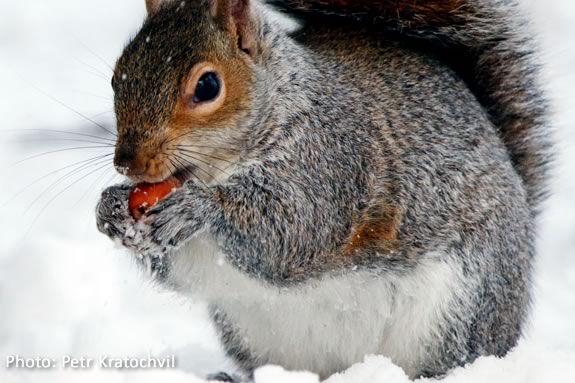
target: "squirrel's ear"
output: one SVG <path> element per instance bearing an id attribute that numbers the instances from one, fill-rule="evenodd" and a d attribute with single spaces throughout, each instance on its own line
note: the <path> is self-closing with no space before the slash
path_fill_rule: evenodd
<path id="1" fill-rule="evenodd" d="M 162 0 L 146 0 L 146 8 L 149 15 L 152 15 L 158 11 L 160 5 Z"/>
<path id="2" fill-rule="evenodd" d="M 221 22 L 228 31 L 237 41 L 239 49 L 253 57 L 259 51 L 258 40 L 258 25 L 257 20 L 250 4 L 250 0 L 210 0 L 212 5 L 212 12 L 215 18 Z"/>

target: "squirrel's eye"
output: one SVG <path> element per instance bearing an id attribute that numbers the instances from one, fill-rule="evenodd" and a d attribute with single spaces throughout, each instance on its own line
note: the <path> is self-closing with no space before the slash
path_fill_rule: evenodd
<path id="1" fill-rule="evenodd" d="M 205 117 L 211 115 L 224 105 L 226 93 L 226 88 L 224 72 L 219 71 L 216 66 L 208 62 L 200 62 L 192 67 L 189 73 L 185 78 L 181 92 L 181 100 L 186 108 L 185 110 L 197 117 Z"/>
<path id="2" fill-rule="evenodd" d="M 196 103 L 206 102 L 216 99 L 220 92 L 220 81 L 217 74 L 214 72 L 206 72 L 201 76 L 196 85 L 193 100 Z"/>

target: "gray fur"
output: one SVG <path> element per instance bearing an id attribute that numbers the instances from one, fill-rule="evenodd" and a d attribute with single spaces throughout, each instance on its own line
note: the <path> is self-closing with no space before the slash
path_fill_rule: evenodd
<path id="1" fill-rule="evenodd" d="M 328 20 L 323 26 L 309 21 L 296 34 L 288 35 L 256 5 L 261 52 L 253 64 L 252 108 L 235 128 L 236 145 L 241 151 L 235 169 L 223 182 L 205 184 L 193 179 L 164 199 L 137 224 L 126 211 L 126 186 L 112 187 L 103 193 L 97 212 L 99 230 L 150 260 L 169 280 L 171 256 L 200 232 L 214 236 L 229 263 L 265 286 L 291 289 L 331 276 L 368 271 L 382 278 L 409 276 L 435 249 L 446 249 L 444 259 L 434 260 L 460 269 L 466 292 L 453 308 L 427 348 L 427 355 L 416 367 L 412 376 L 436 376 L 482 355 L 504 355 L 517 343 L 528 311 L 537 208 L 543 197 L 548 143 L 544 132 L 545 106 L 540 94 L 527 37 L 518 29 L 510 1 L 465 2 L 473 6 L 467 23 L 401 31 L 405 38 Z M 228 352 L 248 373 L 261 364 L 283 361 L 265 359 L 265 353 L 242 344 L 241 329 L 235 328 L 221 308 L 213 307 L 214 319 Z M 364 243 L 348 254 L 351 233 L 360 224 L 390 227 L 393 237 Z M 138 66 L 146 66 L 143 56 L 129 56 L 132 46 L 120 62 L 125 66 L 138 57 Z M 171 7 L 168 3 L 146 25 L 152 29 L 155 17 L 166 19 Z M 463 53 L 466 59 L 456 63 L 445 56 L 445 51 Z M 168 45 L 169 31 L 162 31 Z M 164 103 L 154 107 L 160 114 Z M 126 100 L 116 100 L 120 108 Z"/>

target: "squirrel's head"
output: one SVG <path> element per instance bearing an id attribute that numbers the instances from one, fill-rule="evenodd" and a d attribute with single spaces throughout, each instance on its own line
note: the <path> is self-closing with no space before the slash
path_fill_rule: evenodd
<path id="1" fill-rule="evenodd" d="M 115 97 L 118 136 L 114 162 L 118 171 L 138 181 L 157 182 L 171 175 L 186 178 L 191 175 L 210 181 L 219 176 L 218 172 L 238 155 L 236 131 L 251 110 L 254 82 L 253 64 L 259 54 L 259 26 L 248 0 L 147 0 L 148 17 L 140 31 L 127 46 L 116 64 L 112 81 Z"/>

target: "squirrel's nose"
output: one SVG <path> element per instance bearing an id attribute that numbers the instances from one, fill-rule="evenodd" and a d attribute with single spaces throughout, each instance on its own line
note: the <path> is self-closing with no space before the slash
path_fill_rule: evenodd
<path id="1" fill-rule="evenodd" d="M 146 165 L 145 161 L 141 161 L 141 156 L 138 155 L 137 151 L 133 145 L 122 144 L 117 147 L 115 154 L 114 161 L 114 165 L 117 171 L 121 174 L 129 176 L 130 175 L 138 175 L 142 174 L 145 170 Z"/>

